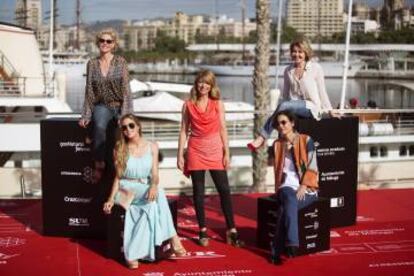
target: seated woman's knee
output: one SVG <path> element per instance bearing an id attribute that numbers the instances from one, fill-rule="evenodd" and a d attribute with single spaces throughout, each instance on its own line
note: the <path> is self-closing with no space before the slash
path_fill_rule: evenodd
<path id="1" fill-rule="evenodd" d="M 290 101 L 285 101 L 281 103 L 278 109 L 279 111 L 283 111 L 292 109 L 293 107 L 293 103 Z"/>

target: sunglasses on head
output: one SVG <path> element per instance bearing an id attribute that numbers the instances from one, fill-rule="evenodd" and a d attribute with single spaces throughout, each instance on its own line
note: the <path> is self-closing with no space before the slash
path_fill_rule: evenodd
<path id="1" fill-rule="evenodd" d="M 99 39 L 99 43 L 101 43 L 112 44 L 113 42 L 114 41 L 110 39 L 106 39 L 101 38 Z"/>
<path id="2" fill-rule="evenodd" d="M 123 125 L 121 126 L 121 130 L 124 131 L 128 129 L 132 129 L 131 130 L 135 128 L 136 125 L 133 123 L 128 123 L 130 124 Z"/>

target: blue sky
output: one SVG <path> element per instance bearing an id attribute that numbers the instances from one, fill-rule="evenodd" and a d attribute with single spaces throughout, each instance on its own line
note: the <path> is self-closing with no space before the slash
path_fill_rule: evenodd
<path id="1" fill-rule="evenodd" d="M 217 9 L 219 14 L 225 14 L 238 20 L 241 16 L 240 0 L 143 0 L 81 0 L 82 14 L 82 21 L 87 23 L 99 20 L 120 19 L 141 19 L 159 17 L 172 17 L 176 11 L 182 11 L 189 14 L 205 14 L 214 15 L 214 3 L 217 2 Z M 75 10 L 76 0 L 58 0 L 59 16 L 58 21 L 63 24 L 72 24 L 75 20 Z M 14 19 L 15 0 L 0 0 L 0 21 L 4 21 L 13 23 Z M 247 16 L 251 17 L 255 17 L 255 0 L 246 0 L 247 8 Z M 354 2 L 359 1 L 375 6 L 383 2 L 382 0 L 354 0 Z M 50 0 L 42 0 L 43 11 L 49 10 L 49 6 Z M 276 6 L 276 0 L 270 0 L 272 6 Z M 276 9 L 272 7 L 272 14 L 276 14 Z"/>

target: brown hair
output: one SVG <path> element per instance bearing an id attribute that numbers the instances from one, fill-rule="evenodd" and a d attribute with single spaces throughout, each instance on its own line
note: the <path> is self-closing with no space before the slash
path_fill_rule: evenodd
<path id="1" fill-rule="evenodd" d="M 115 145 L 114 154 L 114 161 L 115 165 L 116 173 L 118 177 L 122 177 L 123 174 L 125 170 L 129 155 L 128 148 L 127 143 L 128 145 L 128 140 L 123 133 L 123 132 L 120 127 L 118 130 L 117 140 Z M 138 132 L 141 138 L 142 136 L 142 127 L 141 123 L 137 117 L 135 115 L 131 114 L 126 114 L 121 117 L 120 122 L 122 123 L 125 119 L 129 119 L 133 121 L 139 127 Z"/>
<path id="2" fill-rule="evenodd" d="M 112 28 L 107 28 L 98 32 L 95 37 L 95 43 L 98 48 L 99 48 L 99 41 L 104 34 L 111 36 L 114 42 L 114 51 L 118 48 L 119 44 L 118 35 L 116 31 Z"/>
<path id="3" fill-rule="evenodd" d="M 308 40 L 304 37 L 297 37 L 290 45 L 290 52 L 292 52 L 294 47 L 296 46 L 300 48 L 305 54 L 305 60 L 308 61 L 313 57 L 313 52 L 311 48 L 309 40 Z"/>
<path id="4" fill-rule="evenodd" d="M 191 100 L 195 102 L 197 100 L 198 96 L 198 83 L 201 82 L 209 84 L 211 87 L 211 89 L 209 93 L 209 98 L 216 100 L 219 100 L 221 96 L 220 95 L 220 90 L 218 86 L 217 87 L 216 79 L 214 73 L 208 70 L 202 70 L 204 71 L 200 71 L 197 75 L 190 93 Z"/>

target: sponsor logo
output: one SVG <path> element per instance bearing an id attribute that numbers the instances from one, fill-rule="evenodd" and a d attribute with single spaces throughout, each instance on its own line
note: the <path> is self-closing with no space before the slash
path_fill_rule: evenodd
<path id="1" fill-rule="evenodd" d="M 82 174 L 81 172 L 71 171 L 61 171 L 61 175 L 64 176 L 81 176 Z"/>
<path id="2" fill-rule="evenodd" d="M 14 247 L 22 245 L 26 243 L 26 241 L 27 240 L 16 237 L 4 237 L 0 238 L 0 246 L 1 248 L 5 248 Z"/>
<path id="3" fill-rule="evenodd" d="M 60 142 L 59 145 L 60 148 L 73 148 L 75 153 L 78 152 L 89 152 L 90 150 L 90 149 L 87 145 L 86 147 L 84 142 L 74 142 L 68 141 L 66 142 Z"/>
<path id="4" fill-rule="evenodd" d="M 175 276 L 231 276 L 247 274 L 253 274 L 253 271 L 248 269 L 244 270 L 240 269 L 242 270 L 228 270 L 208 271 L 201 271 L 181 272 L 176 272 L 172 275 Z"/>
<path id="5" fill-rule="evenodd" d="M 385 229 L 377 229 L 355 230 L 345 231 L 345 235 L 346 234 L 349 236 L 367 236 L 386 235 L 393 235 L 399 232 L 403 232 L 407 230 L 404 228 L 387 228 Z"/>
<path id="6" fill-rule="evenodd" d="M 164 272 L 146 272 L 148 273 L 143 273 L 143 276 L 164 276 Z"/>
<path id="7" fill-rule="evenodd" d="M 323 181 L 338 181 L 341 176 L 345 175 L 345 171 L 333 171 L 331 172 L 322 172 L 320 175 L 320 180 Z"/>
<path id="8" fill-rule="evenodd" d="M 310 218 L 317 218 L 318 216 L 318 208 L 315 208 L 313 211 L 305 213 L 304 216 Z"/>
<path id="9" fill-rule="evenodd" d="M 306 225 L 303 227 L 306 229 L 312 229 L 316 230 L 319 229 L 319 223 L 320 222 L 316 221 L 312 224 Z"/>
<path id="10" fill-rule="evenodd" d="M 306 244 L 306 248 L 308 249 L 315 248 L 316 247 L 316 243 L 314 242 L 312 243 L 310 243 Z"/>
<path id="11" fill-rule="evenodd" d="M 213 251 L 196 251 L 194 252 L 187 252 L 185 256 L 179 257 L 173 256 L 175 257 L 171 257 L 171 259 L 193 259 L 212 258 L 222 258 L 227 256 L 225 255 L 219 254 Z"/>
<path id="12" fill-rule="evenodd" d="M 11 255 L 0 253 L 0 264 L 7 264 L 7 260 L 18 256 L 21 254 L 11 254 Z"/>
<path id="13" fill-rule="evenodd" d="M 71 176 L 82 177 L 83 180 L 87 183 L 92 183 L 93 177 L 93 171 L 91 167 L 87 166 L 88 167 L 84 167 L 82 171 L 61 171 L 60 175 L 63 176 Z"/>
<path id="14" fill-rule="evenodd" d="M 307 235 L 305 238 L 306 240 L 311 239 L 316 239 L 318 236 L 318 234 L 313 234 L 315 235 Z"/>
<path id="15" fill-rule="evenodd" d="M 181 220 L 180 218 L 180 221 L 178 223 L 179 228 L 198 228 L 198 224 L 193 221 L 188 219 L 185 219 Z"/>
<path id="16" fill-rule="evenodd" d="M 379 263 L 369 264 L 370 269 L 371 268 L 382 267 L 393 267 L 410 266 L 414 266 L 414 261 L 404 261 L 402 262 L 393 262 Z"/>
<path id="17" fill-rule="evenodd" d="M 331 198 L 330 203 L 330 207 L 333 208 L 343 207 L 344 205 L 344 197 L 339 197 L 335 198 Z"/>
<path id="18" fill-rule="evenodd" d="M 190 207 L 186 207 L 186 208 L 179 209 L 178 211 L 181 215 L 182 214 L 190 216 L 195 216 L 195 212 L 194 208 Z"/>
<path id="19" fill-rule="evenodd" d="M 86 218 L 72 217 L 68 219 L 68 225 L 70 226 L 81 227 L 85 227 L 89 226 L 88 218 Z"/>
<path id="20" fill-rule="evenodd" d="M 92 198 L 88 198 L 74 197 L 65 196 L 64 199 L 65 202 L 76 203 L 90 203 L 92 200 Z"/>
<path id="21" fill-rule="evenodd" d="M 330 234 L 331 239 L 333 237 L 341 237 L 341 235 L 336 231 L 332 231 L 331 229 Z"/>
<path id="22" fill-rule="evenodd" d="M 93 171 L 91 167 L 88 166 L 83 169 L 83 180 L 87 183 L 92 183 L 93 179 Z"/>

